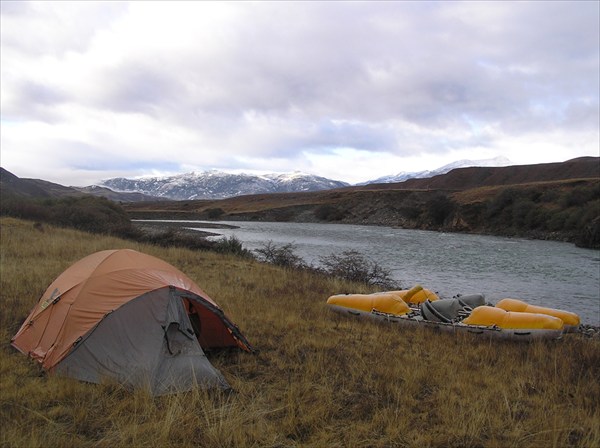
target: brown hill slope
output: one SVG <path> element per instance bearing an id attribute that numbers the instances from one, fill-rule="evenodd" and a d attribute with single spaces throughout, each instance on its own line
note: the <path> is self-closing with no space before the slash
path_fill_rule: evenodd
<path id="1" fill-rule="evenodd" d="M 0 192 L 3 194 L 11 194 L 23 197 L 49 198 L 53 198 L 69 196 L 83 196 L 83 193 L 72 188 L 41 180 L 33 179 L 20 178 L 5 169 L 0 167 Z"/>
<path id="2" fill-rule="evenodd" d="M 600 177 L 600 157 L 581 157 L 564 162 L 528 165 L 520 165 L 501 167 L 472 167 L 455 169 L 445 174 L 423 179 L 410 179 L 401 183 L 371 185 L 359 188 L 364 189 L 428 189 L 461 190 L 486 186 L 511 185 L 538 182 L 547 182 L 560 180 L 596 178 Z"/>
<path id="3" fill-rule="evenodd" d="M 29 198 L 52 198 L 75 197 L 83 197 L 89 195 L 105 198 L 117 202 L 133 202 L 152 201 L 163 200 L 140 193 L 116 192 L 107 188 L 98 186 L 78 187 L 69 187 L 39 179 L 24 178 L 20 178 L 5 169 L 0 167 L 0 193 Z"/>

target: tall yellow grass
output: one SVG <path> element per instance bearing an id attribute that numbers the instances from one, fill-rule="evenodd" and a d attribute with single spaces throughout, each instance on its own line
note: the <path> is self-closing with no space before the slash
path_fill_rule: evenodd
<path id="1" fill-rule="evenodd" d="M 363 287 L 300 272 L 296 272 L 233 257 L 181 249 L 166 249 L 46 226 L 36 228 L 33 223 L 11 219 L 1 219 L 0 342 L 0 413 L 2 446 L 104 447 L 127 446 L 285 447 L 289 446 L 346 447 L 453 447 L 600 447 L 600 341 L 569 335 L 559 341 L 523 344 L 479 340 L 467 335 L 451 336 L 421 329 L 406 329 L 346 318 L 328 312 L 324 302 L 330 294 L 347 291 L 366 292 Z M 73 262 L 100 249 L 131 247 L 166 260 L 185 272 L 219 303 L 260 352 L 254 356 L 246 353 L 217 353 L 210 359 L 233 386 L 234 392 L 194 391 L 154 399 L 142 390 L 130 394 L 115 384 L 95 385 L 44 374 L 35 363 L 13 349 L 8 342 L 51 281 Z"/>

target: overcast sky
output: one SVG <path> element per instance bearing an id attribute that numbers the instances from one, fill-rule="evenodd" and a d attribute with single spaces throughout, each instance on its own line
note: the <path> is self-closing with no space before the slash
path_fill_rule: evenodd
<path id="1" fill-rule="evenodd" d="M 287 172 L 297 170 L 354 183 L 400 172 L 436 168 L 459 159 L 485 159 L 503 155 L 516 164 L 555 162 L 586 155 L 599 156 L 599 34 L 599 1 L 366 2 L 90 2 L 13 2 L 1 1 L 1 165 L 18 176 L 39 178 L 67 185 L 89 185 L 109 177 L 171 174 L 216 169 L 232 172 Z"/>

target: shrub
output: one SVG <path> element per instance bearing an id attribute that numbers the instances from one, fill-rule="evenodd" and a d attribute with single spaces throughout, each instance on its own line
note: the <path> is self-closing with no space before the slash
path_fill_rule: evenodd
<path id="1" fill-rule="evenodd" d="M 399 213 L 405 218 L 409 220 L 415 220 L 419 217 L 421 213 L 421 209 L 419 207 L 415 206 L 404 206 L 399 208 Z"/>
<path id="2" fill-rule="evenodd" d="M 560 195 L 558 191 L 554 189 L 546 189 L 541 195 L 539 199 L 540 202 L 553 203 L 557 201 Z"/>
<path id="3" fill-rule="evenodd" d="M 221 217 L 225 214 L 225 211 L 221 208 L 216 207 L 218 208 L 211 208 L 206 210 L 206 214 L 208 218 L 209 219 L 217 219 Z"/>
<path id="4" fill-rule="evenodd" d="M 581 227 L 582 219 L 584 213 L 583 209 L 579 208 L 574 208 L 569 210 L 568 209 L 568 214 L 564 224 L 564 230 L 575 230 Z"/>
<path id="5" fill-rule="evenodd" d="M 589 186 L 580 186 L 576 187 L 564 194 L 560 201 L 563 208 L 567 208 L 577 206 L 582 206 L 591 201 L 600 198 L 600 185 L 593 185 Z"/>
<path id="6" fill-rule="evenodd" d="M 246 258 L 252 258 L 253 256 L 250 250 L 244 248 L 242 242 L 234 235 L 230 235 L 232 236 L 222 238 L 216 241 L 214 245 L 213 250 L 219 253 L 230 254 L 240 256 Z"/>
<path id="7" fill-rule="evenodd" d="M 258 255 L 259 260 L 269 263 L 284 267 L 293 268 L 298 268 L 302 269 L 308 267 L 302 258 L 295 254 L 296 247 L 294 244 L 290 243 L 278 246 L 271 240 L 266 243 L 260 248 L 254 250 Z"/>
<path id="8" fill-rule="evenodd" d="M 105 198 L 91 196 L 58 198 L 54 199 L 32 199 L 3 194 L 0 214 L 31 220 L 43 221 L 62 226 L 90 232 L 126 236 L 133 232 L 133 227 L 129 218 L 121 206 Z"/>
<path id="9" fill-rule="evenodd" d="M 319 206 L 315 209 L 314 214 L 319 220 L 330 221 L 338 221 L 343 219 L 346 213 L 338 208 L 328 204 Z"/>
<path id="10" fill-rule="evenodd" d="M 170 227 L 162 231 L 145 232 L 140 230 L 138 230 L 137 234 L 131 237 L 131 239 L 163 247 L 182 247 L 194 250 L 215 250 L 215 243 L 204 238 L 191 234 L 184 233 L 177 229 L 172 227 Z"/>
<path id="11" fill-rule="evenodd" d="M 553 231 L 560 231 L 565 227 L 565 223 L 568 217 L 569 213 L 566 211 L 559 212 L 555 212 L 550 218 L 547 223 L 548 230 Z"/>
<path id="12" fill-rule="evenodd" d="M 328 275 L 347 280 L 390 289 L 394 289 L 398 287 L 397 283 L 393 280 L 389 271 L 357 251 L 351 250 L 345 251 L 340 254 L 332 254 L 328 256 L 320 257 L 321 268 L 322 272 Z"/>
<path id="13" fill-rule="evenodd" d="M 585 226 L 579 235 L 576 242 L 578 246 L 596 249 L 600 249 L 600 216 L 597 216 L 596 218 L 587 224 Z"/>
<path id="14" fill-rule="evenodd" d="M 548 221 L 550 220 L 551 214 L 549 211 L 542 207 L 535 207 L 530 209 L 525 218 L 524 224 L 526 228 L 531 229 L 546 229 L 548 225 Z"/>
<path id="15" fill-rule="evenodd" d="M 438 226 L 443 225 L 446 219 L 455 210 L 456 206 L 454 202 L 447 196 L 444 194 L 440 193 L 435 195 L 432 199 L 428 200 L 425 205 L 427 215 L 433 224 Z"/>
<path id="16" fill-rule="evenodd" d="M 527 215 L 535 208 L 534 202 L 528 199 L 520 198 L 515 201 L 512 207 L 512 216 L 513 226 L 516 228 L 521 228 L 525 227 Z"/>
<path id="17" fill-rule="evenodd" d="M 518 191 L 512 188 L 507 188 L 498 193 L 488 204 L 487 215 L 488 219 L 494 217 L 502 213 L 506 208 L 510 207 L 518 196 L 519 195 Z"/>

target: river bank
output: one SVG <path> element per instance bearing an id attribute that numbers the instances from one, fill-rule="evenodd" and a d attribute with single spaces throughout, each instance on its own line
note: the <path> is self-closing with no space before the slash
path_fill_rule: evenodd
<path id="1" fill-rule="evenodd" d="M 176 231 L 189 237 L 191 236 L 200 238 L 204 238 L 214 236 L 218 236 L 221 234 L 203 230 L 194 230 L 190 229 L 190 222 L 172 221 L 167 222 L 163 220 L 132 220 L 132 223 L 136 228 L 149 235 L 155 236 L 165 232 L 170 229 Z M 203 222 L 201 226 L 205 229 L 234 229 L 239 227 L 231 225 L 210 222 Z"/>
<path id="2" fill-rule="evenodd" d="M 346 250 L 354 250 L 374 261 L 392 274 L 393 280 L 408 288 L 418 283 L 435 290 L 440 296 L 449 298 L 457 294 L 484 293 L 490 302 L 494 303 L 506 297 L 519 298 L 533 304 L 572 311 L 581 314 L 583 324 L 598 325 L 597 273 L 595 267 L 600 261 L 595 253 L 562 243 L 468 235 L 462 235 L 389 228 L 378 226 L 359 226 L 355 225 L 257 222 L 233 222 L 203 223 L 154 222 L 154 227 L 168 229 L 171 224 L 177 229 L 193 226 L 196 230 L 184 230 L 190 237 L 199 239 L 208 226 L 211 237 L 218 233 L 226 237 L 234 236 L 250 251 L 261 249 L 270 241 L 277 246 L 292 244 L 294 253 L 308 265 L 319 265 L 319 257 Z M 569 297 L 578 297 L 575 302 Z M 593 328 L 588 333 L 593 334 Z"/>

